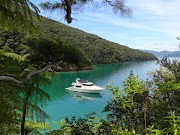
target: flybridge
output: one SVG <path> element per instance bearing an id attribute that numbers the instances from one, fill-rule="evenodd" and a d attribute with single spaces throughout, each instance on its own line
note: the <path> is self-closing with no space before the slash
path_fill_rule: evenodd
<path id="1" fill-rule="evenodd" d="M 88 80 L 82 80 L 84 79 L 77 78 L 76 80 L 76 84 L 77 83 L 87 86 L 93 86 L 93 83 L 91 82 L 86 81 Z"/>

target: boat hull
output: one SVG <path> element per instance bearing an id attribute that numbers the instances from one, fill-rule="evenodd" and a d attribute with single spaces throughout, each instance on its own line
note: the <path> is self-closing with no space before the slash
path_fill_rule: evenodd
<path id="1" fill-rule="evenodd" d="M 71 91 L 79 92 L 84 93 L 99 93 L 104 89 L 102 88 L 94 89 L 80 88 L 72 87 L 68 87 L 70 88 L 65 88 Z"/>

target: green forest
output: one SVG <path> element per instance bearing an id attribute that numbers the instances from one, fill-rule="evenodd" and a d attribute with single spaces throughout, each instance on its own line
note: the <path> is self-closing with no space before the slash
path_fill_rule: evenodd
<path id="1" fill-rule="evenodd" d="M 42 34 L 40 35 L 56 37 L 58 38 L 61 37 L 75 46 L 76 46 L 86 53 L 91 60 L 94 64 L 111 63 L 119 63 L 127 61 L 140 60 L 152 60 L 156 59 L 153 54 L 146 53 L 133 49 L 127 47 L 119 44 L 108 41 L 99 37 L 95 35 L 90 34 L 74 28 L 69 27 L 58 22 L 44 18 L 42 18 L 41 23 L 35 23 L 35 25 L 39 28 L 39 32 Z"/>
<path id="2" fill-rule="evenodd" d="M 24 55 L 28 53 L 29 52 L 28 39 L 31 40 L 31 38 L 36 37 L 50 39 L 55 41 L 59 41 L 60 40 L 65 42 L 63 43 L 73 46 L 74 48 L 76 47 L 82 51 L 91 61 L 94 64 L 118 63 L 121 63 L 126 61 L 143 60 L 155 60 L 156 58 L 154 55 L 137 50 L 129 48 L 125 46 L 114 43 L 101 38 L 95 35 L 89 34 L 87 33 L 74 28 L 72 28 L 58 22 L 42 17 L 40 21 L 39 22 L 36 18 L 34 24 L 37 28 L 35 32 L 34 33 L 30 35 L 30 34 L 14 32 L 7 31 L 2 29 L 0 31 L 0 43 L 1 49 L 12 52 L 12 51 L 19 54 L 20 55 Z"/>
<path id="3" fill-rule="evenodd" d="M 49 117 L 47 113 L 42 109 L 51 98 L 40 86 L 46 86 L 50 84 L 52 75 L 58 75 L 56 71 L 63 70 L 76 67 L 77 71 L 87 67 L 91 67 L 95 64 L 106 63 L 120 63 L 128 61 L 141 60 L 153 60 L 157 59 L 154 55 L 136 50 L 114 43 L 105 40 L 101 38 L 67 26 L 60 23 L 40 16 L 38 7 L 28 0 L 7 0 L 9 1 L 0 0 L 0 135 L 14 135 L 18 134 L 25 135 L 42 135 L 42 130 L 46 131 L 45 135 L 87 135 L 168 135 L 180 135 L 180 129 L 180 62 L 177 60 L 169 60 L 166 58 L 157 61 L 161 68 L 150 73 L 152 80 L 141 80 L 131 71 L 128 78 L 122 82 L 123 90 L 112 84 L 107 84 L 106 88 L 113 96 L 102 111 L 106 113 L 106 119 L 101 119 L 93 112 L 81 118 L 76 118 L 76 116 L 59 121 L 53 122 L 60 128 L 52 131 L 50 125 L 46 121 Z M 42 7 L 46 9 L 55 8 L 59 5 L 65 13 L 65 20 L 70 24 L 72 20 L 71 14 L 72 6 L 78 4 L 86 4 L 87 0 L 84 1 L 78 0 L 73 1 L 69 0 L 63 0 L 62 3 L 42 3 Z M 125 6 L 123 0 L 116 3 L 111 3 L 111 1 L 103 1 L 123 13 L 130 15 L 132 11 Z"/>

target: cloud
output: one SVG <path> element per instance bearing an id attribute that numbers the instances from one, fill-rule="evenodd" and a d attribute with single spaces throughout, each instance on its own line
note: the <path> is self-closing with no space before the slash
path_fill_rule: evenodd
<path id="1" fill-rule="evenodd" d="M 141 48 L 138 49 L 154 50 L 157 51 L 162 51 L 166 50 L 171 51 L 175 51 L 179 50 L 179 44 L 178 43 L 174 43 L 160 42 L 150 42 L 152 43 L 147 43 L 143 44 Z"/>
<path id="2" fill-rule="evenodd" d="M 178 36 L 180 30 L 180 26 L 179 24 L 180 20 L 179 15 L 180 15 L 180 11 L 178 5 L 180 5 L 180 1 L 176 0 L 171 1 L 169 0 L 163 1 L 165 0 L 133 0 L 129 0 L 127 4 L 133 9 L 134 9 L 134 14 L 133 18 L 130 19 L 124 18 L 123 19 L 117 16 L 116 16 L 109 11 L 112 9 L 107 8 L 107 10 L 103 10 L 101 7 L 99 10 L 97 9 L 94 11 L 90 10 L 86 10 L 82 13 L 73 16 L 78 21 L 74 20 L 73 24 L 75 25 L 71 24 L 70 25 L 74 26 L 80 23 L 87 26 L 92 24 L 89 23 L 104 24 L 109 25 L 111 28 L 113 24 L 114 27 L 124 27 L 130 29 L 142 30 L 158 32 L 167 34 L 173 36 Z M 58 15 L 58 18 L 57 15 L 54 18 L 61 20 L 62 16 Z M 138 14 L 135 13 L 138 12 Z"/>
<path id="3" fill-rule="evenodd" d="M 144 11 L 140 13 L 149 14 L 155 16 L 168 16 L 172 15 L 170 16 L 178 15 L 180 13 L 179 9 L 180 1 L 178 0 L 142 0 L 144 1 L 140 0 L 132 0 L 128 2 L 130 3 L 130 4 L 133 9 L 135 9 L 134 11 L 136 12 L 135 10 L 142 11 Z"/>
<path id="4" fill-rule="evenodd" d="M 114 15 L 110 14 L 108 14 L 105 12 L 88 12 L 84 14 L 86 15 L 82 15 L 76 19 L 81 21 L 78 22 L 88 23 L 89 25 L 89 22 L 94 23 L 105 25 L 109 25 L 109 27 L 124 27 L 130 29 L 141 30 L 152 31 L 167 34 L 171 36 L 175 36 L 175 37 L 179 35 L 180 27 L 179 23 L 180 21 L 177 16 L 175 17 L 168 17 L 170 16 L 162 17 L 155 16 L 152 14 L 153 15 L 148 15 L 148 17 L 143 13 L 142 9 L 138 9 L 144 14 L 136 16 L 135 16 L 131 19 L 123 18 L 123 19 Z"/>
<path id="5" fill-rule="evenodd" d="M 100 8 L 95 10 L 85 9 L 83 13 L 72 15 L 75 19 L 72 24 L 68 25 L 83 30 L 89 33 L 92 33 L 109 40 L 114 42 L 118 42 L 120 44 L 124 44 L 130 47 L 135 48 L 140 48 L 144 49 L 148 48 L 154 50 L 160 50 L 158 49 L 166 50 L 164 49 L 173 50 L 178 50 L 177 44 L 180 43 L 175 38 L 180 35 L 180 24 L 179 26 L 180 18 L 180 9 L 179 11 L 180 0 L 127 0 L 127 6 L 133 9 L 133 18 L 122 18 L 112 13 L 110 8 L 104 8 L 106 9 Z M 64 17 L 56 14 L 58 13 L 51 14 L 51 18 L 66 24 L 65 22 L 61 20 Z M 47 16 L 50 14 L 46 15 Z"/>

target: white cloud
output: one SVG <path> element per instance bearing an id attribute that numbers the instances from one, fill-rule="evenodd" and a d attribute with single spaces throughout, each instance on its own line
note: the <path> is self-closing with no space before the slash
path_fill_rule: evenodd
<path id="1" fill-rule="evenodd" d="M 146 49 L 147 48 L 154 50 L 160 50 L 158 49 L 167 50 L 178 50 L 178 42 L 175 38 L 180 35 L 180 24 L 179 26 L 180 18 L 180 9 L 179 11 L 180 0 L 127 0 L 127 6 L 133 9 L 133 16 L 131 19 L 127 18 L 121 18 L 111 13 L 111 9 L 107 8 L 105 10 L 101 8 L 94 10 L 86 10 L 78 15 L 73 16 L 76 20 L 69 26 L 72 26 L 90 33 L 96 34 L 101 37 L 108 39 L 108 40 L 129 46 L 129 47 Z M 53 14 L 50 18 L 62 19 L 62 16 L 58 16 Z"/>
<path id="2" fill-rule="evenodd" d="M 171 51 L 175 51 L 179 50 L 179 44 L 177 43 L 173 43 L 159 42 L 154 42 L 150 43 L 147 43 L 143 44 L 141 48 L 138 49 L 154 50 L 157 51 L 162 51 L 166 50 Z"/>
<path id="3" fill-rule="evenodd" d="M 153 14 L 148 17 L 143 13 L 143 14 L 138 16 L 134 16 L 133 18 L 129 19 L 126 18 L 124 19 L 121 18 L 111 14 L 100 13 L 94 12 L 89 12 L 84 16 L 83 16 L 79 18 L 85 20 L 88 22 L 98 23 L 101 24 L 106 24 L 110 26 L 108 27 L 112 27 L 112 25 L 118 27 L 125 27 L 129 29 L 144 30 L 158 32 L 167 34 L 173 36 L 177 37 L 176 36 L 180 35 L 180 24 L 179 26 L 180 19 L 177 17 L 179 16 L 173 17 L 169 16 L 163 17 L 154 16 Z M 134 21 L 134 17 L 137 20 L 135 21 Z M 139 10 L 140 12 L 140 9 Z"/>
<path id="4" fill-rule="evenodd" d="M 172 15 L 172 16 L 176 15 L 180 13 L 179 9 L 180 1 L 178 0 L 129 0 L 129 2 L 132 8 L 135 9 L 137 9 L 144 12 L 140 12 L 142 13 L 149 14 L 157 16 L 167 16 Z M 133 11 L 137 12 L 135 10 Z"/>

